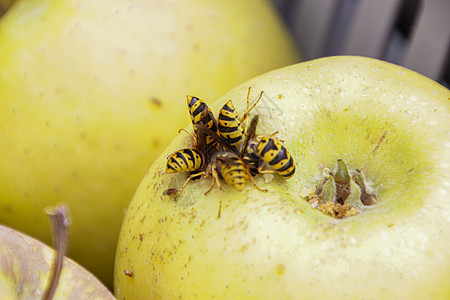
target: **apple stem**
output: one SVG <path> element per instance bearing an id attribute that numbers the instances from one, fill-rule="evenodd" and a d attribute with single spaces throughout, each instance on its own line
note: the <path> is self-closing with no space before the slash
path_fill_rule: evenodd
<path id="1" fill-rule="evenodd" d="M 51 272 L 50 277 L 49 285 L 44 293 L 43 300 L 51 300 L 53 297 L 57 287 L 62 270 L 65 256 L 67 250 L 68 242 L 68 228 L 70 225 L 69 216 L 69 211 L 67 207 L 63 204 L 58 206 L 46 208 L 46 212 L 50 220 L 52 229 L 53 238 L 53 242 L 55 250 L 55 254 Z"/>

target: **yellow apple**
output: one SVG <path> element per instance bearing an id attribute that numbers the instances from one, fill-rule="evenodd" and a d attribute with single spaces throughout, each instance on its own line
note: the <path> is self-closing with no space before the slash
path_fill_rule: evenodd
<path id="1" fill-rule="evenodd" d="M 55 251 L 41 242 L 17 231 L 0 224 L 0 299 L 41 299 L 48 285 L 50 277 Z M 65 258 L 60 279 L 55 293 L 53 299 L 116 299 L 102 283 L 85 269 L 70 259 Z"/>
<path id="2" fill-rule="evenodd" d="M 69 255 L 87 267 L 107 283 L 111 284 L 115 248 L 124 210 L 148 167 L 180 129 L 189 122 L 184 103 L 187 92 L 209 99 L 217 97 L 233 86 L 259 73 L 298 61 L 298 55 L 287 32 L 269 3 L 265 1 L 143 1 L 33 0 L 16 1 L 0 21 L 0 221 L 49 242 L 50 236 L 46 227 L 47 221 L 40 213 L 43 207 L 59 202 L 68 203 L 72 212 L 73 222 Z"/>
<path id="3" fill-rule="evenodd" d="M 121 299 L 447 299 L 450 294 L 450 185 L 449 90 L 429 79 L 410 70 L 381 61 L 367 58 L 346 56 L 323 58 L 286 67 L 264 74 L 244 83 L 218 99 L 211 107 L 216 116 L 220 107 L 231 98 L 240 116 L 245 113 L 247 88 L 252 87 L 252 101 L 263 90 L 263 98 L 252 113 L 260 116 L 257 135 L 269 135 L 276 132 L 296 162 L 296 174 L 289 180 L 273 174 L 255 176 L 257 186 L 270 190 L 265 194 L 250 184 L 241 192 L 223 183 L 221 218 L 217 218 L 220 198 L 217 186 L 204 196 L 213 178 L 203 178 L 189 183 L 177 199 L 167 193 L 167 189 L 178 189 L 187 177 L 184 173 L 165 174 L 167 155 L 174 151 L 192 146 L 192 140 L 187 134 L 180 134 L 154 163 L 141 183 L 126 213 L 118 244 L 115 269 L 115 295 Z M 324 168 L 334 170 L 338 159 L 345 160 L 350 170 L 360 169 L 377 198 L 378 204 L 366 207 L 354 216 L 338 219 L 326 215 L 308 203 L 306 195 L 317 185 Z M 133 277 L 126 276 L 125 271 L 132 273 Z"/>

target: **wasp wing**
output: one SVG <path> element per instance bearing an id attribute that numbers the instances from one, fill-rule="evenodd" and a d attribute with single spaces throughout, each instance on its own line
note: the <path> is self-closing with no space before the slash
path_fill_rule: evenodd
<path id="1" fill-rule="evenodd" d="M 252 119 L 248 129 L 246 138 L 245 140 L 239 157 L 242 159 L 245 155 L 247 151 L 247 147 L 248 147 L 250 141 L 256 138 L 256 128 L 258 124 L 259 120 L 259 119 L 258 115 L 255 115 Z"/>
<path id="2" fill-rule="evenodd" d="M 215 132 L 207 127 L 203 124 L 196 124 L 196 126 L 197 130 L 204 133 L 208 136 L 212 138 L 214 140 L 228 152 L 238 155 L 236 148 L 234 147 L 221 137 Z"/>

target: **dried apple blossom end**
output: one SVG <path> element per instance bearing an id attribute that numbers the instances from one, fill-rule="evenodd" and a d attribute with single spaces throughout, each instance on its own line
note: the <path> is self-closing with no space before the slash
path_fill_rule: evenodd
<path id="1" fill-rule="evenodd" d="M 326 168 L 325 167 L 322 171 L 322 177 L 320 181 L 316 186 L 316 195 L 320 195 L 322 194 L 323 188 L 325 184 L 331 177 L 332 173 L 330 169 Z"/>
<path id="2" fill-rule="evenodd" d="M 350 180 L 350 194 L 346 200 L 345 199 L 345 204 L 347 204 L 351 207 L 354 207 L 360 209 L 360 210 L 364 208 L 364 206 L 361 200 L 361 189 L 358 184 L 357 184 L 352 180 Z"/>
<path id="3" fill-rule="evenodd" d="M 337 162 L 337 168 L 333 176 L 335 180 L 336 184 L 336 198 L 339 203 L 344 204 L 346 199 L 349 197 L 350 193 L 350 182 L 351 178 L 347 165 L 342 159 L 338 159 Z"/>
<path id="4" fill-rule="evenodd" d="M 351 172 L 344 160 L 338 158 L 335 173 L 326 168 L 322 172 L 322 176 L 318 183 L 315 187 L 316 191 L 314 195 L 306 199 L 313 207 L 318 209 L 326 215 L 336 218 L 341 218 L 353 216 L 363 211 L 366 206 L 373 205 L 377 203 L 375 194 L 371 193 L 364 175 L 362 171 L 358 169 Z"/>
<path id="5" fill-rule="evenodd" d="M 371 192 L 367 182 L 364 174 L 361 170 L 357 169 L 353 172 L 352 177 L 353 179 L 358 185 L 361 189 L 361 200 L 363 204 L 367 206 L 371 206 L 377 204 L 377 198 L 375 194 Z"/>
<path id="6" fill-rule="evenodd" d="M 344 161 L 343 159 L 338 159 L 337 162 L 337 166 L 336 171 L 333 176 L 337 184 L 348 184 L 351 178 L 347 165 Z"/>
<path id="7" fill-rule="evenodd" d="M 335 181 L 333 177 L 330 177 L 325 183 L 323 187 L 322 196 L 322 202 L 324 203 L 328 202 L 335 203 L 336 201 L 336 185 Z"/>

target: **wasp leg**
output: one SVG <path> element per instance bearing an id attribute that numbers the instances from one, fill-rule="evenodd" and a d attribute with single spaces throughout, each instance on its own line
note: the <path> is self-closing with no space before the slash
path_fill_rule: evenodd
<path id="1" fill-rule="evenodd" d="M 278 132 L 280 131 L 277 131 L 273 132 L 273 133 L 269 135 L 265 135 L 263 136 L 261 135 L 256 137 L 258 141 L 265 137 L 271 138 L 272 137 L 280 133 Z M 285 141 L 280 139 L 280 142 L 284 143 L 283 142 Z"/>
<path id="2" fill-rule="evenodd" d="M 222 189 L 220 184 L 219 175 L 217 169 L 218 168 L 214 165 L 212 172 L 212 174 L 216 182 L 219 189 L 220 194 L 219 207 L 218 214 L 217 218 L 220 219 L 221 215 L 222 201 Z"/>
<path id="3" fill-rule="evenodd" d="M 209 188 L 205 193 L 204 195 L 206 196 L 209 192 L 213 189 L 215 181 L 215 178 L 213 178 L 212 182 Z"/>
<path id="4" fill-rule="evenodd" d="M 218 217 L 219 219 L 221 215 L 222 199 L 222 188 L 220 183 L 219 174 L 217 170 L 217 166 L 214 164 L 211 171 L 213 178 L 212 184 L 211 185 L 207 192 L 204 194 L 206 195 L 211 191 L 214 186 L 214 183 L 216 183 L 219 189 L 220 194 L 219 209 L 218 213 Z"/>
<path id="5" fill-rule="evenodd" d="M 202 175 L 206 172 L 200 172 L 202 173 L 191 174 L 186 180 L 175 195 L 175 201 L 178 198 L 182 191 L 190 180 L 195 177 L 199 176 L 200 174 Z"/>
<path id="6" fill-rule="evenodd" d="M 252 177 L 249 173 L 250 176 L 249 176 L 253 184 L 259 191 L 264 192 L 268 192 L 268 191 L 267 189 L 263 189 L 257 186 L 256 182 L 254 181 L 253 176 Z"/>
<path id="7" fill-rule="evenodd" d="M 275 131 L 275 132 L 269 135 L 268 137 L 272 137 L 278 134 L 279 132 L 280 131 Z M 284 142 L 283 140 L 282 142 Z M 281 141 L 281 140 L 280 139 L 280 141 Z"/>
<path id="8" fill-rule="evenodd" d="M 262 165 L 258 167 L 258 174 L 270 174 L 277 173 L 277 171 L 273 169 L 263 169 L 264 165 Z"/>

